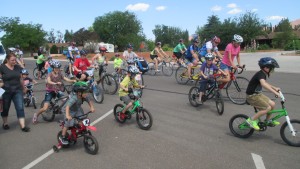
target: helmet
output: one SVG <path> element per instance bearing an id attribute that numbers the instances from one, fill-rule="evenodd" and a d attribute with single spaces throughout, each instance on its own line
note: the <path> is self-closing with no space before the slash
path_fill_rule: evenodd
<path id="1" fill-rule="evenodd" d="M 19 49 L 20 47 L 18 44 L 14 47 L 17 48 Z"/>
<path id="2" fill-rule="evenodd" d="M 215 36 L 212 38 L 212 42 L 213 41 L 216 43 L 220 43 L 221 41 L 219 37 Z"/>
<path id="3" fill-rule="evenodd" d="M 120 54 L 119 53 L 115 53 L 115 56 L 120 56 Z"/>
<path id="4" fill-rule="evenodd" d="M 243 38 L 239 35 L 235 34 L 233 37 L 233 41 L 237 42 L 238 43 L 242 43 L 243 42 Z"/>
<path id="5" fill-rule="evenodd" d="M 139 73 L 139 69 L 135 66 L 129 66 L 128 68 L 128 72 L 134 74 L 138 74 Z"/>
<path id="6" fill-rule="evenodd" d="M 48 56 L 47 58 L 48 60 L 52 59 L 52 56 Z"/>
<path id="7" fill-rule="evenodd" d="M 161 45 L 161 42 L 156 42 L 156 46 Z"/>
<path id="8" fill-rule="evenodd" d="M 214 59 L 214 55 L 212 53 L 208 53 L 205 55 L 205 59 L 208 60 L 212 61 Z"/>
<path id="9" fill-rule="evenodd" d="M 104 46 L 100 47 L 99 48 L 100 52 L 106 52 L 107 51 L 106 47 L 102 47 Z"/>
<path id="10" fill-rule="evenodd" d="M 29 75 L 29 73 L 26 69 L 22 69 L 21 74 Z"/>
<path id="11" fill-rule="evenodd" d="M 194 38 L 193 41 L 193 43 L 199 43 L 199 40 L 196 38 Z"/>
<path id="12" fill-rule="evenodd" d="M 130 43 L 129 45 L 128 43 L 127 48 L 133 49 L 133 47 Z"/>
<path id="13" fill-rule="evenodd" d="M 259 60 L 258 64 L 260 67 L 261 68 L 267 67 L 272 69 L 277 68 L 279 68 L 279 66 L 276 60 L 270 57 L 264 57 Z"/>
<path id="14" fill-rule="evenodd" d="M 183 42 L 183 39 L 179 39 L 179 42 Z"/>
<path id="15" fill-rule="evenodd" d="M 51 66 L 54 68 L 60 68 L 61 67 L 61 63 L 59 61 L 55 60 L 56 61 L 53 61 Z"/>
<path id="16" fill-rule="evenodd" d="M 87 52 L 85 50 L 81 50 L 80 53 L 80 55 L 87 55 Z"/>
<path id="17" fill-rule="evenodd" d="M 75 83 L 74 83 L 73 87 L 73 91 L 76 92 L 84 92 L 89 90 L 87 83 L 82 81 L 80 81 Z"/>

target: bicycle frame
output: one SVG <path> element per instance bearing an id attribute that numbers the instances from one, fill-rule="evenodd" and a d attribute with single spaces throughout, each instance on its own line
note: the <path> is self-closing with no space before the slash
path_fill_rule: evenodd
<path id="1" fill-rule="evenodd" d="M 56 114 L 61 114 L 61 110 L 64 105 L 65 105 L 69 98 L 69 96 L 62 96 L 64 97 L 56 98 L 53 103 L 51 100 L 50 103 L 51 104 L 53 108 L 56 108 L 56 107 L 53 106 L 58 105 L 58 101 L 60 100 L 67 99 L 65 100 L 64 100 L 62 104 L 58 106 L 57 109 L 52 109 L 54 110 L 52 111 Z"/>

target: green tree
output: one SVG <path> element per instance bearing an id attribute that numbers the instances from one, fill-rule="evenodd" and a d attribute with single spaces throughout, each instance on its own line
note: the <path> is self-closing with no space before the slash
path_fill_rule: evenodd
<path id="1" fill-rule="evenodd" d="M 22 24 L 20 23 L 20 19 L 18 17 L 12 18 L 5 17 L 1 17 L 0 20 L 0 31 L 4 31 L 5 33 L 1 39 L 4 45 L 8 47 L 10 46 L 14 46 L 17 44 L 19 44 L 23 50 L 27 50 L 36 49 L 40 46 L 44 44 L 46 42 L 45 37 L 47 33 L 42 29 L 42 25 L 40 24 Z"/>
<path id="2" fill-rule="evenodd" d="M 291 46 L 290 44 L 295 40 L 297 39 L 295 34 L 293 33 L 293 29 L 291 25 L 290 24 L 289 19 L 282 19 L 276 27 L 275 30 L 276 33 L 272 42 L 272 45 L 277 48 L 284 48 L 286 49 L 289 48 L 285 46 Z"/>
<path id="3" fill-rule="evenodd" d="M 73 41 L 73 31 L 71 30 L 72 31 L 66 30 L 65 31 L 64 38 L 65 42 L 69 42 Z"/>
<path id="4" fill-rule="evenodd" d="M 82 45 L 83 46 L 85 42 L 95 42 L 99 41 L 99 35 L 98 37 L 97 33 L 93 32 L 90 31 L 85 29 L 86 28 L 82 28 L 80 29 L 73 34 L 73 39 L 78 45 Z"/>
<path id="5" fill-rule="evenodd" d="M 207 24 L 206 24 L 202 27 L 197 29 L 196 32 L 196 34 L 200 35 L 200 37 L 202 41 L 206 41 L 210 40 L 213 36 L 217 36 L 220 37 L 219 33 L 222 32 L 221 29 L 221 22 L 218 16 L 214 15 L 210 16 L 209 16 L 207 20 Z"/>
<path id="6" fill-rule="evenodd" d="M 106 15 L 96 17 L 93 26 L 94 31 L 99 35 L 101 40 L 106 43 L 111 43 L 118 46 L 120 50 L 121 49 L 125 49 L 128 43 L 130 43 L 134 45 L 136 50 L 138 48 L 140 43 L 145 40 L 145 36 L 142 31 L 143 31 L 141 24 L 141 23 L 137 18 L 135 14 L 127 11 L 123 12 L 119 11 L 116 11 L 105 14 Z"/>
<path id="7" fill-rule="evenodd" d="M 186 43 L 188 40 L 188 35 L 189 35 L 187 30 L 183 30 L 177 27 L 173 27 L 164 25 L 155 25 L 155 29 L 153 30 L 152 31 L 155 36 L 155 41 L 157 42 L 161 42 L 163 46 L 164 45 L 167 45 L 175 47 L 178 43 L 178 40 L 183 38 Z"/>

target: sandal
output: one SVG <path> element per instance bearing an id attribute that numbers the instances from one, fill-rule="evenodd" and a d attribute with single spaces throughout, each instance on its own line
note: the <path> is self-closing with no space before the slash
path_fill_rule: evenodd
<path id="1" fill-rule="evenodd" d="M 36 124 L 38 119 L 37 116 L 37 114 L 35 112 L 32 120 L 33 125 L 34 124 Z"/>
<path id="2" fill-rule="evenodd" d="M 3 124 L 3 126 L 2 126 L 4 130 L 6 130 L 10 129 L 9 125 L 7 124 Z"/>
<path id="3" fill-rule="evenodd" d="M 21 129 L 23 132 L 29 132 L 30 130 L 30 128 L 25 126 L 25 127 Z"/>

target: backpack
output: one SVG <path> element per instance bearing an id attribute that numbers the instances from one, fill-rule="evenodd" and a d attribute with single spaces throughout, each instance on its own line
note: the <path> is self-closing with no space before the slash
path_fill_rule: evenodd
<path id="1" fill-rule="evenodd" d="M 147 72 L 149 69 L 147 61 L 143 60 L 139 60 L 137 63 L 137 66 L 139 70 L 143 73 Z"/>

